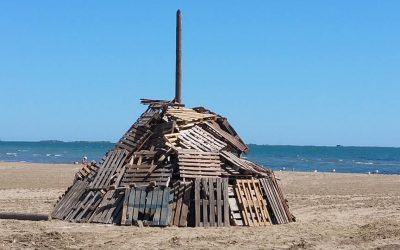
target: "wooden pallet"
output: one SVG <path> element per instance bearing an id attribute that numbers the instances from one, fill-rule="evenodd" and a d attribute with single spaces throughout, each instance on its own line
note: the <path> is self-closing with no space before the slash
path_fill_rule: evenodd
<path id="1" fill-rule="evenodd" d="M 175 141 L 176 147 L 179 147 L 189 149 L 193 149 L 206 152 L 211 151 L 218 151 L 226 147 L 227 145 L 226 143 L 216 138 L 205 130 L 198 126 L 194 126 L 189 129 L 181 131 L 177 136 L 178 140 Z"/>
<path id="2" fill-rule="evenodd" d="M 233 174 L 233 172 L 229 171 L 227 167 L 231 168 L 237 172 L 242 175 L 247 175 L 252 176 L 250 175 L 265 177 L 263 176 L 268 176 L 268 174 L 267 170 L 264 171 L 262 167 L 257 167 L 257 168 L 254 166 L 259 166 L 250 162 L 240 158 L 234 154 L 228 151 L 224 150 L 223 149 L 220 153 L 221 158 L 222 158 L 227 169 L 226 170 L 228 173 Z"/>
<path id="3" fill-rule="evenodd" d="M 171 192 L 172 197 L 173 197 L 171 209 L 171 218 L 170 225 L 184 227 L 188 226 L 189 217 L 189 213 L 191 206 L 191 201 L 193 186 L 193 182 L 187 182 L 177 181 L 173 184 L 173 188 Z"/>
<path id="4" fill-rule="evenodd" d="M 201 126 L 207 131 L 214 135 L 215 135 L 215 137 L 228 143 L 233 147 L 241 152 L 247 152 L 248 148 L 247 145 L 242 142 L 240 138 L 238 138 L 223 130 L 217 122 L 212 120 L 202 122 Z"/>
<path id="5" fill-rule="evenodd" d="M 204 152 L 192 150 L 180 149 L 178 151 L 178 173 L 181 178 L 189 178 L 212 177 L 216 177 L 220 176 L 221 172 L 221 165 L 218 152 Z"/>
<path id="6" fill-rule="evenodd" d="M 208 114 L 196 112 L 195 110 L 181 107 L 171 107 L 169 108 L 168 108 L 165 114 L 172 119 L 177 121 L 180 122 L 195 122 L 202 121 L 206 119 L 212 119 L 216 117 L 216 115 L 212 114 Z"/>
<path id="7" fill-rule="evenodd" d="M 162 165 L 156 166 L 158 165 L 143 164 L 139 165 L 133 164 L 131 165 L 127 165 L 124 175 L 121 182 L 120 186 L 133 186 L 131 185 L 140 186 L 146 186 L 150 184 L 161 186 L 167 186 L 171 178 L 172 170 L 171 164 L 167 165 Z"/>
<path id="8" fill-rule="evenodd" d="M 138 119 L 128 130 L 116 144 L 114 148 L 119 149 L 124 149 L 131 153 L 140 149 L 152 135 L 150 128 L 152 122 L 156 120 L 160 119 L 160 109 L 158 108 L 149 107 Z"/>
<path id="9" fill-rule="evenodd" d="M 179 103 L 175 103 L 171 101 L 167 100 L 161 100 L 149 99 L 141 98 L 141 104 L 148 105 L 153 108 L 159 108 L 171 106 L 183 107 L 186 105 Z"/>
<path id="10" fill-rule="evenodd" d="M 82 195 L 77 203 L 71 208 L 69 212 L 65 218 L 65 220 L 72 222 L 87 222 L 90 217 L 102 200 L 104 194 L 100 191 L 88 191 Z"/>
<path id="11" fill-rule="evenodd" d="M 86 190 L 87 187 L 89 183 L 85 181 L 79 180 L 78 180 L 74 182 L 74 183 L 65 193 L 57 203 L 54 208 L 51 214 L 52 219 L 53 218 L 60 219 L 65 219 L 65 218 L 68 214 L 74 205 L 79 202 L 80 198 L 85 194 Z"/>
<path id="12" fill-rule="evenodd" d="M 195 210 L 194 208 L 195 226 L 198 227 L 222 227 L 230 225 L 229 203 L 228 188 L 228 179 L 216 178 L 198 178 L 194 180 L 194 196 Z"/>
<path id="13" fill-rule="evenodd" d="M 171 189 L 166 187 L 134 187 L 130 188 L 126 188 L 122 209 L 121 225 L 167 226 L 169 225 L 171 218 L 171 209 L 170 205 L 171 201 Z"/>
<path id="14" fill-rule="evenodd" d="M 115 224 L 119 224 L 121 219 L 122 206 L 124 197 L 124 191 L 119 189 L 117 190 L 109 190 L 104 196 L 101 202 L 92 215 L 88 221 L 96 223 Z"/>
<path id="15" fill-rule="evenodd" d="M 136 152 L 134 152 L 129 164 L 126 165 L 122 179 L 120 185 L 124 187 L 133 185 L 138 186 L 146 186 L 152 183 L 152 185 L 164 186 L 168 186 L 169 181 L 171 177 L 172 171 L 171 164 L 163 164 L 163 161 L 156 161 L 156 156 L 157 152 L 153 150 L 143 150 Z"/>
<path id="16" fill-rule="evenodd" d="M 97 189 L 106 188 L 111 184 L 112 178 L 117 172 L 119 172 L 125 163 L 126 159 L 128 155 L 128 151 L 126 150 L 112 150 L 107 153 L 107 156 L 104 161 L 100 166 L 97 174 L 94 179 L 90 184 L 89 188 L 93 189 Z"/>
<path id="17" fill-rule="evenodd" d="M 159 125 L 154 127 L 152 131 L 152 135 L 146 143 L 153 146 L 158 149 L 160 149 L 165 148 L 165 144 L 166 140 L 164 139 L 164 135 L 166 134 L 170 134 L 174 132 L 176 126 L 176 122 L 174 121 L 170 121 L 168 122 L 164 122 Z"/>
<path id="18" fill-rule="evenodd" d="M 235 194 L 234 188 L 232 185 L 228 185 L 229 204 L 230 212 L 231 224 L 234 226 L 242 226 L 244 225 L 241 211 L 238 205 L 237 201 L 237 197 Z"/>
<path id="19" fill-rule="evenodd" d="M 94 177 L 97 173 L 99 167 L 95 164 L 86 165 L 83 165 L 81 169 L 75 174 L 75 178 L 80 180 L 89 179 L 92 177 Z"/>
<path id="20" fill-rule="evenodd" d="M 266 202 L 261 193 L 259 181 L 252 179 L 236 179 L 235 192 L 239 206 L 242 212 L 242 216 L 243 220 L 245 226 L 263 226 L 271 224 L 271 220 L 270 220 Z"/>
<path id="21" fill-rule="evenodd" d="M 271 212 L 271 219 L 274 224 L 280 224 L 289 223 L 291 220 L 291 216 L 287 205 L 285 199 L 281 195 L 279 187 L 274 179 L 269 177 L 265 178 L 259 179 L 260 184 L 262 193 L 268 203 L 268 207 Z"/>
<path id="22" fill-rule="evenodd" d="M 150 131 L 150 127 L 146 126 L 138 126 L 127 132 L 117 143 L 115 148 L 124 149 L 131 153 L 141 148 L 147 141 L 151 136 L 152 132 Z"/>

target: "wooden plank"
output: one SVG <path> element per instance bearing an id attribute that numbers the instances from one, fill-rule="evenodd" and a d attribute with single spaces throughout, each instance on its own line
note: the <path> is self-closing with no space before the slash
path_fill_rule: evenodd
<path id="1" fill-rule="evenodd" d="M 201 186 L 200 180 L 201 179 L 197 178 L 195 180 L 195 187 L 194 191 L 195 197 L 195 225 L 196 227 L 200 227 L 201 226 L 200 221 L 200 214 L 201 216 L 200 207 L 200 184 Z"/>
<path id="2" fill-rule="evenodd" d="M 228 192 L 228 180 L 229 179 L 225 178 L 223 179 L 222 180 L 222 191 L 223 203 L 224 211 L 223 209 L 224 219 L 224 225 L 225 227 L 230 226 L 229 213 L 229 205 L 228 201 L 229 197 Z"/>
<path id="3" fill-rule="evenodd" d="M 153 191 L 152 198 L 151 200 L 149 213 L 150 213 L 149 221 L 149 225 L 153 225 L 153 222 L 154 216 L 156 212 L 156 208 L 158 199 L 158 195 L 159 189 L 154 188 Z"/>
<path id="4" fill-rule="evenodd" d="M 214 179 L 210 179 L 208 180 L 209 196 L 209 218 L 210 226 L 213 227 L 215 226 L 215 209 L 214 188 Z"/>
<path id="5" fill-rule="evenodd" d="M 192 188 L 192 182 L 190 182 L 185 184 L 184 193 L 182 203 L 181 213 L 179 221 L 179 226 L 186 227 L 187 225 L 187 217 L 189 209 L 190 203 L 190 196 Z"/>
<path id="6" fill-rule="evenodd" d="M 222 213 L 222 192 L 223 188 L 222 187 L 222 183 L 220 178 L 216 179 L 216 195 L 217 193 L 216 201 L 217 219 L 217 226 L 220 227 L 224 226 L 223 222 Z"/>
<path id="7" fill-rule="evenodd" d="M 179 181 L 177 181 L 173 183 L 173 188 L 171 192 L 172 198 L 171 211 L 171 215 L 170 226 L 175 225 L 174 222 L 175 215 L 177 206 L 177 201 L 179 185 Z"/>
<path id="8" fill-rule="evenodd" d="M 151 209 L 153 196 L 154 190 L 155 189 L 152 189 L 148 190 L 147 194 L 145 207 L 143 220 L 146 221 L 148 221 L 150 218 L 151 212 L 150 214 Z"/>
<path id="9" fill-rule="evenodd" d="M 109 223 L 116 224 L 120 224 L 121 220 L 122 213 L 122 209 L 124 196 L 120 194 L 118 197 L 116 204 L 118 204 L 117 205 L 114 210 L 111 220 L 110 219 Z"/>
<path id="10" fill-rule="evenodd" d="M 129 188 L 125 188 L 125 193 L 124 202 L 122 206 L 122 212 L 121 221 L 121 225 L 125 225 L 127 220 L 128 205 L 129 201 L 129 197 L 131 189 Z"/>
<path id="11" fill-rule="evenodd" d="M 185 185 L 184 184 L 180 182 L 179 187 L 178 185 L 177 199 L 175 212 L 175 216 L 173 225 L 179 226 L 179 223 L 181 214 L 181 210 L 183 201 L 184 189 Z"/>
<path id="12" fill-rule="evenodd" d="M 208 199 L 207 194 L 208 180 L 205 178 L 203 178 L 202 181 L 202 189 L 204 190 L 203 195 L 204 193 L 204 196 L 202 200 L 203 214 L 203 225 L 204 227 L 208 227 L 209 226 L 208 211 Z"/>
<path id="13" fill-rule="evenodd" d="M 155 213 L 153 219 L 153 225 L 159 225 L 160 223 L 161 209 L 162 209 L 161 205 L 162 205 L 163 194 L 163 190 L 157 188 L 157 203 L 155 205 Z"/>
<path id="14" fill-rule="evenodd" d="M 139 210 L 140 198 L 142 193 L 142 189 L 138 188 L 134 188 L 135 192 L 134 204 L 133 207 L 132 220 L 132 224 L 136 224 L 138 220 Z"/>
<path id="15" fill-rule="evenodd" d="M 126 209 L 126 215 L 125 223 L 122 224 L 122 219 L 121 221 L 121 225 L 132 225 L 133 207 L 134 206 L 135 192 L 134 188 L 127 188 L 124 190 L 128 193 L 124 194 L 128 196 L 127 199 L 128 201 Z"/>
<path id="16" fill-rule="evenodd" d="M 163 189 L 163 196 L 161 206 L 161 213 L 159 226 L 167 226 L 169 223 L 168 218 L 168 214 L 170 214 L 170 208 L 169 204 L 170 200 L 170 189 L 166 187 L 166 188 Z"/>
<path id="17" fill-rule="evenodd" d="M 143 220 L 144 216 L 146 203 L 146 199 L 148 194 L 146 188 L 141 188 L 141 193 L 139 206 L 138 211 L 138 220 Z"/>

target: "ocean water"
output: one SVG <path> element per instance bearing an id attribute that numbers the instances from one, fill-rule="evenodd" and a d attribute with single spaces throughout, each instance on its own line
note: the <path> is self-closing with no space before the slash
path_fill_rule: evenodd
<path id="1" fill-rule="evenodd" d="M 8 142 L 0 141 L 0 161 L 12 161 L 33 162 L 56 163 L 71 163 L 82 160 L 83 156 L 87 156 L 89 160 L 93 159 L 97 161 L 101 159 L 106 152 L 113 146 L 113 143 L 107 142 L 64 142 L 54 141 L 32 142 Z"/>
<path id="2" fill-rule="evenodd" d="M 369 173 L 400 174 L 400 148 L 368 147 L 330 147 L 308 146 L 281 146 L 257 145 L 249 144 L 250 152 L 243 157 L 276 170 L 291 171 L 307 171 L 332 172 L 334 169 L 336 172 L 359 173 Z M 94 160 L 99 161 L 103 156 L 114 144 L 110 142 L 58 142 L 54 141 L 36 142 L 4 142 L 0 141 L 0 161 L 40 162 L 53 163 L 70 163 L 81 160 L 83 156 L 87 156 L 89 160 Z"/>

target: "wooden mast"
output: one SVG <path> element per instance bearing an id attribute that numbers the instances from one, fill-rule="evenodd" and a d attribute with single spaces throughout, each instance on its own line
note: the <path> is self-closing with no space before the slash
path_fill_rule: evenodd
<path id="1" fill-rule="evenodd" d="M 181 58 L 182 54 L 181 45 L 181 12 L 178 8 L 176 15 L 176 64 L 175 85 L 175 100 L 178 104 L 182 102 L 181 97 L 181 83 L 182 79 L 181 64 Z"/>

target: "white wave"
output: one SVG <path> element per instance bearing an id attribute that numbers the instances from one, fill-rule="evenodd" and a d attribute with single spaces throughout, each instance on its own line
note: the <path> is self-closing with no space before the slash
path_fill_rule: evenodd
<path id="1" fill-rule="evenodd" d="M 357 162 L 359 161 L 355 162 L 356 164 L 363 165 L 372 165 L 375 163 L 371 162 Z"/>
<path id="2" fill-rule="evenodd" d="M 6 155 L 15 156 L 17 156 L 17 153 L 11 153 L 7 152 Z"/>
<path id="3" fill-rule="evenodd" d="M 19 152 L 28 152 L 29 150 L 22 149 L 20 150 L 16 150 Z"/>
<path id="4" fill-rule="evenodd" d="M 58 157 L 63 156 L 60 154 L 56 154 L 53 156 Z"/>
<path id="5" fill-rule="evenodd" d="M 46 154 L 47 157 L 51 156 L 51 154 Z"/>

